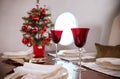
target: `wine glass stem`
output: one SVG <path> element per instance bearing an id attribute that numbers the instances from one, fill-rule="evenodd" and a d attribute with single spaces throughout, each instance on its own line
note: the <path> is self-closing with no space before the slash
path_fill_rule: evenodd
<path id="1" fill-rule="evenodd" d="M 55 44 L 56 48 L 56 58 L 58 58 L 57 50 L 58 48 L 58 44 Z"/>
<path id="2" fill-rule="evenodd" d="M 82 48 L 78 48 L 79 52 L 79 65 L 81 69 L 81 56 Z"/>
<path id="3" fill-rule="evenodd" d="M 82 59 L 81 58 L 82 48 L 77 49 L 79 50 L 79 62 L 80 70 L 78 71 L 79 73 L 79 79 L 81 79 L 82 78 L 81 73 L 82 72 L 81 61 Z"/>

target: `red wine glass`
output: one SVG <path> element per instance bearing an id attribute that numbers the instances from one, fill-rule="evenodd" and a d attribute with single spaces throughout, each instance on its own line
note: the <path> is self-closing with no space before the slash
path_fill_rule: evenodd
<path id="1" fill-rule="evenodd" d="M 79 63 L 78 63 L 80 67 L 76 70 L 78 71 L 82 71 L 85 70 L 85 69 L 81 67 L 81 53 L 83 52 L 83 48 L 82 48 L 85 44 L 86 42 L 89 29 L 90 28 L 71 28 L 72 34 L 73 34 L 74 44 L 78 47 L 79 53 Z"/>
<path id="2" fill-rule="evenodd" d="M 60 43 L 61 36 L 63 31 L 61 30 L 51 30 L 52 41 L 55 43 L 56 49 L 56 55 L 55 60 L 56 60 L 60 59 L 58 57 L 57 50 L 59 41 Z"/>

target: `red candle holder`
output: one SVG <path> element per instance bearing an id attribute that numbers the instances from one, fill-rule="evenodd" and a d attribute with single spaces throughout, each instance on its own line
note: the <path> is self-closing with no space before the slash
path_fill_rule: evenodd
<path id="1" fill-rule="evenodd" d="M 34 58 L 43 58 L 44 57 L 45 49 L 45 45 L 39 46 L 38 44 L 34 44 L 33 46 Z"/>

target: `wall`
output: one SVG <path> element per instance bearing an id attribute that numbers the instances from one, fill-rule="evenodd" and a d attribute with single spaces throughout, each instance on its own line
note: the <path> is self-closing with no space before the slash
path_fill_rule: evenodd
<path id="1" fill-rule="evenodd" d="M 40 4 L 41 6 L 45 4 L 47 5 L 52 14 L 52 18 L 53 22 L 55 22 L 57 18 L 61 13 L 66 12 L 70 12 L 74 14 L 78 21 L 79 27 L 89 27 L 90 29 L 90 30 L 85 48 L 89 51 L 95 51 L 95 48 L 94 43 L 97 42 L 105 44 L 109 43 L 108 42 L 109 33 L 111 28 L 111 24 L 110 23 L 114 13 L 116 12 L 117 8 L 120 3 L 120 0 L 40 0 Z M 35 7 L 35 0 L 0 0 L 0 50 L 3 51 L 14 51 L 25 50 L 29 48 L 27 47 L 21 43 L 22 35 L 22 34 L 20 31 L 20 29 L 22 25 L 23 20 L 20 18 L 27 15 L 27 11 L 28 11 L 34 7 Z M 68 46 L 68 48 L 72 48 L 75 47 L 73 43 L 72 46 Z M 49 47 L 47 47 L 47 50 L 50 50 Z M 54 49 L 54 48 L 55 47 L 51 48 Z"/>

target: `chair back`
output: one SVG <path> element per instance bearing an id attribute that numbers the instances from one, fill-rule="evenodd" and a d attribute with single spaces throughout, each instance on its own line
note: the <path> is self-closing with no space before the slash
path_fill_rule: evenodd
<path id="1" fill-rule="evenodd" d="M 116 17 L 114 18 L 116 19 L 114 19 L 111 31 L 109 41 L 109 43 L 107 44 L 112 45 L 118 45 L 119 44 L 120 46 L 120 14 Z"/>

